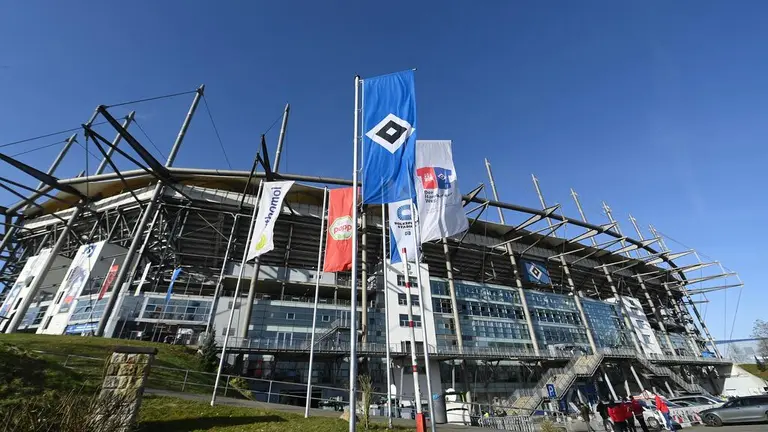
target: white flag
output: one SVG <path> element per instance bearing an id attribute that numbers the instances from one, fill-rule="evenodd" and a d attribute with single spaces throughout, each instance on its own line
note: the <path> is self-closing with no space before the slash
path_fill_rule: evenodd
<path id="1" fill-rule="evenodd" d="M 403 252 L 403 248 L 407 249 L 408 262 L 415 262 L 417 245 L 415 227 L 412 212 L 412 206 L 410 198 L 388 204 L 389 208 L 390 234 L 390 255 L 392 263 L 402 262 L 404 257 Z"/>
<path id="2" fill-rule="evenodd" d="M 462 196 L 459 190 L 456 171 L 452 160 L 451 141 L 426 141 L 418 140 L 416 147 L 416 174 L 414 179 L 416 186 L 420 229 L 422 242 L 453 236 L 468 229 L 468 221 L 462 205 Z"/>
<path id="3" fill-rule="evenodd" d="M 247 256 L 247 260 L 249 261 L 257 257 L 274 249 L 273 237 L 274 235 L 273 231 L 275 223 L 281 212 L 283 200 L 293 184 L 293 181 L 279 181 L 275 182 L 265 182 L 260 201 Z"/>

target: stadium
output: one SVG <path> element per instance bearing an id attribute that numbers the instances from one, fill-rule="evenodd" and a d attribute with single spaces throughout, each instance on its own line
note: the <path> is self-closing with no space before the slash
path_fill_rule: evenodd
<path id="1" fill-rule="evenodd" d="M 352 185 L 351 179 L 314 177 L 310 174 L 282 172 L 277 169 L 288 117 L 287 108 L 272 170 L 265 145 L 252 172 L 175 167 L 172 163 L 204 92 L 199 88 L 167 161 L 157 161 L 131 132 L 131 116 L 116 120 L 103 105 L 84 127 L 84 134 L 101 145 L 104 162 L 93 172 L 73 178 L 56 178 L 55 168 L 71 144 L 67 144 L 47 172 L 3 155 L 4 161 L 41 182 L 37 188 L 12 188 L 20 200 L 5 207 L 6 233 L 3 240 L 1 331 L 82 335 L 194 345 L 212 331 L 220 345 L 228 329 L 231 334 L 226 364 L 241 375 L 283 382 L 286 393 L 304 394 L 312 333 L 315 337 L 312 383 L 330 388 L 317 391 L 317 398 L 347 397 L 351 320 L 357 320 L 359 371 L 370 375 L 377 390 L 386 389 L 389 374 L 399 401 L 414 400 L 404 287 L 419 270 L 423 286 L 413 302 L 423 304 L 425 314 L 413 318 L 426 329 L 427 341 L 417 331 L 420 377 L 424 379 L 424 344 L 428 353 L 434 394 L 469 392 L 473 401 L 529 412 L 571 402 L 612 398 L 649 391 L 661 394 L 723 394 L 733 363 L 722 356 L 691 296 L 727 287 L 734 275 L 713 262 L 700 262 L 694 250 L 672 250 L 653 227 L 645 236 L 637 223 L 622 228 L 605 205 L 606 220 L 587 221 L 576 193 L 571 192 L 580 214 L 563 215 L 560 205 L 547 204 L 535 178 L 541 206 L 536 208 L 481 198 L 480 188 L 465 192 L 464 201 L 471 228 L 462 235 L 424 244 L 422 263 L 406 275 L 402 266 L 390 264 L 386 255 L 387 228 L 380 205 L 361 208 L 356 314 L 351 315 L 351 272 L 327 273 L 317 269 L 326 189 Z M 295 180 L 275 225 L 274 249 L 254 263 L 242 263 L 260 182 L 272 179 Z M 138 167 L 117 170 L 109 155 L 125 151 L 133 157 Z M 106 119 L 115 134 L 111 141 L 89 127 L 96 117 Z M 316 329 L 312 324 L 315 284 L 320 285 Z M 497 196 L 490 165 L 486 160 L 490 182 L 483 186 L 489 196 Z M 390 335 L 391 367 L 385 362 L 387 321 Z M 498 213 L 500 222 L 489 221 L 486 215 Z M 232 327 L 227 322 L 234 307 Z"/>

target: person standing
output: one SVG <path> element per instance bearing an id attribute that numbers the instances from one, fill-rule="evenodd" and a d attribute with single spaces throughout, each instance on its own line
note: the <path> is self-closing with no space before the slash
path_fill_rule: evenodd
<path id="1" fill-rule="evenodd" d="M 627 432 L 626 416 L 626 412 L 621 403 L 611 402 L 608 407 L 608 413 L 613 425 L 614 432 Z"/>
<path id="2" fill-rule="evenodd" d="M 607 431 L 609 430 L 609 426 L 607 425 L 609 417 L 608 412 L 608 407 L 601 399 L 597 404 L 596 408 L 596 412 L 600 415 L 604 429 Z"/>
<path id="3" fill-rule="evenodd" d="M 630 406 L 636 423 L 639 424 L 643 432 L 649 432 L 649 430 L 643 416 L 644 409 L 638 400 L 631 396 L 630 397 Z"/>
<path id="4" fill-rule="evenodd" d="M 637 432 L 635 426 L 634 417 L 631 406 L 627 398 L 625 396 L 621 403 L 621 408 L 623 409 L 626 423 L 627 425 L 627 430 L 630 432 Z"/>
<path id="5" fill-rule="evenodd" d="M 665 422 L 665 429 L 672 430 L 671 418 L 669 409 L 667 403 L 657 394 L 655 398 L 655 403 L 656 407 L 662 414 L 664 418 Z"/>
<path id="6" fill-rule="evenodd" d="M 589 406 L 585 404 L 581 403 L 579 405 L 579 409 L 582 420 L 586 423 L 588 432 L 597 432 L 592 427 L 590 422 L 591 418 L 591 411 Z"/>

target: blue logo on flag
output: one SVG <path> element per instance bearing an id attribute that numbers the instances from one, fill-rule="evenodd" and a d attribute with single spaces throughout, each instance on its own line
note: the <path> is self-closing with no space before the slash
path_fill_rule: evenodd
<path id="1" fill-rule="evenodd" d="M 416 170 L 416 174 L 420 179 L 424 189 L 438 189 L 445 190 L 451 188 L 450 178 L 452 171 L 448 169 L 437 167 L 424 167 Z"/>
<path id="2" fill-rule="evenodd" d="M 415 189 L 411 183 L 415 165 L 416 117 L 415 85 L 413 70 L 401 72 L 363 80 L 363 183 L 362 192 L 364 204 L 377 204 L 394 202 L 414 197 Z"/>
<path id="3" fill-rule="evenodd" d="M 529 261 L 524 261 L 524 263 L 526 278 L 529 282 L 536 284 L 547 285 L 551 284 L 551 280 L 546 267 L 542 264 Z"/>

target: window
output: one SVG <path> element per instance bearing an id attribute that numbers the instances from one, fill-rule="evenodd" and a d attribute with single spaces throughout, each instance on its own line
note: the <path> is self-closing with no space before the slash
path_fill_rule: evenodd
<path id="1" fill-rule="evenodd" d="M 643 337 L 644 343 L 649 344 L 651 343 L 651 339 L 649 335 L 645 335 L 644 333 Z"/>
<path id="2" fill-rule="evenodd" d="M 59 304 L 61 301 L 63 297 L 64 293 L 64 291 L 61 291 L 57 294 L 56 299 L 54 302 L 54 304 Z"/>
<path id="3" fill-rule="evenodd" d="M 43 330 L 46 330 L 49 326 L 51 322 L 52 318 L 52 316 L 48 316 L 50 317 L 47 317 L 45 323 L 43 327 Z"/>
<path id="4" fill-rule="evenodd" d="M 408 323 L 409 323 L 407 314 L 400 314 L 399 317 L 399 321 L 400 327 L 409 327 Z M 414 325 L 419 328 L 421 327 L 421 316 L 417 315 L 413 315 Z"/>
<path id="5" fill-rule="evenodd" d="M 227 310 L 228 308 L 228 310 L 232 309 L 233 305 L 233 301 L 229 301 L 228 304 Z M 235 309 L 239 309 L 240 307 L 239 301 L 238 303 L 235 303 L 234 307 Z"/>
<path id="6" fill-rule="evenodd" d="M 407 295 L 405 294 L 398 294 L 398 304 L 403 306 L 407 305 Z M 411 295 L 411 298 L 412 306 L 420 306 L 419 297 L 418 295 Z"/>
<path id="7" fill-rule="evenodd" d="M 397 275 L 397 285 L 401 287 L 405 287 L 405 276 L 403 275 Z M 410 277 L 409 279 L 411 287 L 418 287 L 417 277 Z"/>
<path id="8" fill-rule="evenodd" d="M 331 316 L 329 315 L 324 315 L 321 317 L 321 321 L 324 322 L 330 322 Z"/>
<path id="9" fill-rule="evenodd" d="M 234 335 L 236 331 L 236 329 L 234 328 L 230 328 L 229 333 L 230 336 Z M 224 328 L 222 330 L 222 336 L 226 336 L 227 334 L 227 330 L 228 329 Z"/>
<path id="10" fill-rule="evenodd" d="M 286 313 L 286 319 L 289 320 L 295 320 L 295 313 Z"/>

